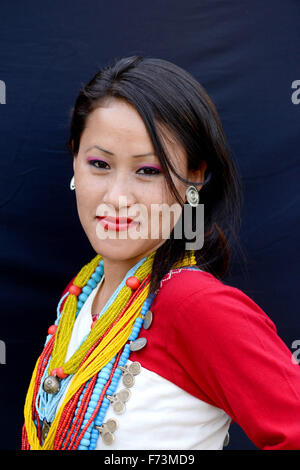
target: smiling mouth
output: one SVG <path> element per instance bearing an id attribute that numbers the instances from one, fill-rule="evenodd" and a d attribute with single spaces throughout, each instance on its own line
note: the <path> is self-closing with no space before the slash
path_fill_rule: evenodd
<path id="1" fill-rule="evenodd" d="M 128 230 L 129 227 L 138 225 L 139 223 L 130 218 L 125 217 L 121 218 L 116 218 L 105 216 L 97 216 L 98 221 L 103 225 L 106 230 L 116 230 L 114 231 Z"/>

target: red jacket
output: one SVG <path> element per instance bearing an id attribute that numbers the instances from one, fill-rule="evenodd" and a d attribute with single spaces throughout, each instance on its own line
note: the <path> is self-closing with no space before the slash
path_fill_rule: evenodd
<path id="1" fill-rule="evenodd" d="M 222 409 L 243 429 L 250 439 L 258 448 L 266 450 L 300 449 L 300 368 L 287 347 L 277 334 L 275 325 L 262 309 L 250 298 L 239 289 L 226 285 L 210 274 L 202 271 L 191 271 L 178 269 L 161 281 L 161 287 L 151 307 L 154 319 L 151 326 L 147 331 L 142 328 L 139 335 L 148 339 L 147 346 L 139 351 L 131 353 L 130 360 L 140 362 L 143 367 L 160 375 L 201 400 Z M 63 292 L 67 292 L 72 280 Z"/>

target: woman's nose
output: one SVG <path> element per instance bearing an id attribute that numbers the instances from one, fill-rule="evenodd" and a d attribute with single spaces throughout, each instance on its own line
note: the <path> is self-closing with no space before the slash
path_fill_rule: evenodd
<path id="1" fill-rule="evenodd" d="M 105 187 L 104 194 L 102 200 L 104 203 L 112 205 L 116 208 L 122 206 L 126 207 L 131 205 L 135 202 L 135 198 L 134 198 L 132 185 L 129 184 L 129 177 L 124 174 L 112 178 L 108 181 Z"/>

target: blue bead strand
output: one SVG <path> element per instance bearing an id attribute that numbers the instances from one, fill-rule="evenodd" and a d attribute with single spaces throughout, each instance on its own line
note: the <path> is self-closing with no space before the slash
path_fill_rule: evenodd
<path id="1" fill-rule="evenodd" d="M 98 413 L 94 421 L 92 429 L 90 438 L 90 442 L 88 450 L 93 450 L 96 448 L 97 442 L 99 435 L 99 431 L 94 427 L 95 425 L 100 426 L 102 425 L 110 402 L 107 398 L 104 398 Z M 111 384 L 109 388 L 107 389 L 106 393 L 112 395 L 116 391 L 122 372 L 120 369 L 116 368 L 112 378 Z M 118 362 L 118 366 L 124 366 L 128 359 L 130 352 L 128 343 L 126 344 Z M 103 387 L 99 394 L 98 399 L 99 400 Z"/>
<path id="2" fill-rule="evenodd" d="M 82 291 L 78 297 L 77 304 L 76 319 L 82 307 L 90 294 L 97 286 L 101 280 L 103 276 L 104 272 L 104 264 L 103 259 L 101 259 L 93 274 L 92 274 L 90 278 L 86 284 L 82 289 Z"/>
<path id="3" fill-rule="evenodd" d="M 114 363 L 116 359 L 116 356 L 111 359 L 111 361 L 105 366 L 104 366 L 98 374 L 97 380 L 87 409 L 79 433 L 80 434 L 84 428 L 91 417 L 96 407 L 104 387 L 109 377 Z M 90 443 L 90 439 L 93 426 L 92 422 L 80 442 L 77 450 L 88 450 Z M 104 398 L 102 405 L 106 410 L 109 404 L 109 400 Z M 83 394 L 80 396 L 83 397 Z"/>
<path id="4" fill-rule="evenodd" d="M 117 367 L 112 378 L 112 382 L 110 386 L 107 390 L 107 393 L 113 395 L 117 389 L 118 383 L 122 375 L 122 371 Z M 109 401 L 107 398 L 107 406 L 104 406 L 104 399 L 97 416 L 94 421 L 94 425 L 101 426 L 103 423 L 107 408 L 109 405 Z M 131 334 L 128 339 L 131 341 L 136 339 L 139 333 L 143 323 L 143 318 L 137 317 L 134 324 Z M 125 366 L 130 356 L 130 345 L 127 343 L 124 347 L 123 353 L 121 354 L 118 366 Z M 99 437 L 99 431 L 94 427 L 93 427 L 90 438 L 90 444 L 87 450 L 94 450 L 97 445 L 97 441 Z M 149 295 L 143 304 L 140 314 L 144 317 L 144 316 L 151 306 L 156 294 L 156 293 Z"/>

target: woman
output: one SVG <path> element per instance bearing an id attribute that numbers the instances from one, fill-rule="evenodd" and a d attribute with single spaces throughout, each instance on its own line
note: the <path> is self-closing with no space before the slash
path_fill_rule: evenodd
<path id="1" fill-rule="evenodd" d="M 240 182 L 216 109 L 202 86 L 187 72 L 167 61 L 135 56 L 119 60 L 99 72 L 80 92 L 72 112 L 69 147 L 73 156 L 74 176 L 71 181 L 71 189 L 75 190 L 79 218 L 96 255 L 67 285 L 58 304 L 56 323 L 50 326 L 44 349 L 36 365 L 26 397 L 22 449 L 222 449 L 228 440 L 230 421 L 236 420 L 256 446 L 262 449 L 300 449 L 300 373 L 298 364 L 293 363 L 288 349 L 277 335 L 275 326 L 266 314 L 245 293 L 221 281 L 228 269 L 232 246 L 238 246 L 237 231 L 240 220 L 241 193 Z"/>

